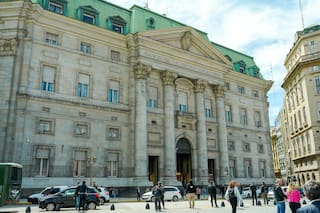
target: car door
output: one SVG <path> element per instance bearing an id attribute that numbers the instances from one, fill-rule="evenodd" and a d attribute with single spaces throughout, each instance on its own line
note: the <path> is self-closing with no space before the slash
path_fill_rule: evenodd
<path id="1" fill-rule="evenodd" d="M 173 189 L 170 187 L 165 187 L 164 200 L 171 200 L 172 199 L 172 195 Z"/>
<path id="2" fill-rule="evenodd" d="M 62 197 L 61 195 L 61 200 L 63 203 L 63 207 L 75 207 L 75 199 L 74 195 L 75 191 L 75 188 L 71 188 L 69 189 L 68 189 L 61 193 Z"/>

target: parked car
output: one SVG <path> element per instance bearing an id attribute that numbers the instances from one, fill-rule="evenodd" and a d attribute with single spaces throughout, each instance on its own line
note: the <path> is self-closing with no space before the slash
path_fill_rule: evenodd
<path id="1" fill-rule="evenodd" d="M 60 208 L 68 208 L 75 207 L 75 201 L 74 196 L 76 189 L 77 186 L 73 186 L 53 195 L 49 195 L 45 197 L 41 200 L 39 204 L 39 208 L 44 209 L 48 211 L 54 211 L 56 208 L 57 204 L 59 204 Z M 100 196 L 99 191 L 92 187 L 88 187 L 88 190 L 86 202 L 87 208 L 90 210 L 96 209 L 97 208 L 95 207 L 100 205 Z"/>
<path id="2" fill-rule="evenodd" d="M 274 188 L 270 188 L 267 195 L 267 199 L 270 200 L 274 200 L 275 196 L 274 198 Z M 287 186 L 283 186 L 281 187 L 284 193 L 288 192 L 287 191 Z"/>
<path id="3" fill-rule="evenodd" d="M 251 190 L 250 187 L 244 187 L 242 191 L 242 197 L 245 198 L 251 198 L 252 196 Z M 261 191 L 260 188 L 257 188 L 256 192 L 257 196 L 258 197 L 262 196 L 261 195 Z"/>
<path id="4" fill-rule="evenodd" d="M 50 193 L 54 194 L 59 192 L 68 188 L 68 186 L 54 186 L 52 187 L 47 187 L 44 189 L 39 193 L 33 194 L 28 197 L 27 201 L 32 203 L 33 204 L 38 204 L 40 200 L 46 196 Z M 51 192 L 51 191 L 53 187 L 53 192 Z"/>
<path id="5" fill-rule="evenodd" d="M 164 196 L 164 200 L 169 200 L 176 201 L 182 198 L 180 190 L 177 187 L 173 186 L 164 186 L 165 191 Z M 149 201 L 154 201 L 155 198 L 151 191 L 147 192 L 142 195 L 142 200 Z"/>
<path id="6" fill-rule="evenodd" d="M 109 190 L 108 192 L 107 188 L 102 187 L 98 187 L 97 190 L 99 191 L 101 203 L 100 201 L 101 206 L 102 205 L 105 203 L 111 202 L 110 201 Z"/>

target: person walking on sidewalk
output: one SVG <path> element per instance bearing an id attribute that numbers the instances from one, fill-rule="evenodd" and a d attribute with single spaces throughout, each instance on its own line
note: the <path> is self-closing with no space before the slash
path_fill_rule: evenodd
<path id="1" fill-rule="evenodd" d="M 297 209 L 301 207 L 300 200 L 300 193 L 295 184 L 293 183 L 291 183 L 288 185 L 287 194 L 289 205 L 290 208 L 292 213 L 296 213 L 297 211 Z"/>
<path id="2" fill-rule="evenodd" d="M 187 188 L 186 190 L 189 203 L 189 208 L 194 208 L 195 204 L 195 196 L 196 188 L 192 181 L 192 179 L 190 179 L 190 181 L 188 185 L 187 184 Z"/>
<path id="3" fill-rule="evenodd" d="M 242 202 L 242 198 L 238 188 L 237 185 L 236 181 L 232 180 L 229 184 L 225 194 L 225 199 L 230 202 L 230 203 L 232 207 L 232 213 L 236 213 L 237 206 Z"/>
<path id="4" fill-rule="evenodd" d="M 252 203 L 253 207 L 255 205 L 257 205 L 257 191 L 256 193 L 257 189 L 257 188 L 253 182 L 250 186 L 251 193 L 252 199 Z"/>
<path id="5" fill-rule="evenodd" d="M 213 208 L 213 200 L 214 198 L 215 206 L 216 207 L 218 207 L 216 197 L 216 187 L 214 183 L 212 182 L 214 181 L 211 181 L 208 188 L 208 192 L 210 196 L 211 205 Z"/>
<path id="6" fill-rule="evenodd" d="M 283 183 L 282 179 L 277 179 L 275 188 L 274 189 L 274 195 L 276 202 L 277 209 L 277 213 L 285 213 L 285 201 L 287 198 L 287 196 L 283 191 L 281 187 L 283 184 Z"/>

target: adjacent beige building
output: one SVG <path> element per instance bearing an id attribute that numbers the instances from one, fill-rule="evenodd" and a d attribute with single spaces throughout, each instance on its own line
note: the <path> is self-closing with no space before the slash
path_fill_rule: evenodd
<path id="1" fill-rule="evenodd" d="M 285 116 L 283 120 L 285 124 L 286 132 L 288 132 L 287 136 L 284 140 L 288 142 L 288 159 L 290 163 L 288 167 L 289 174 L 288 179 L 293 181 L 297 181 L 300 185 L 304 184 L 307 180 L 320 180 L 319 172 L 320 164 L 320 147 L 319 143 L 320 137 L 320 62 L 320 26 L 316 25 L 306 28 L 302 31 L 297 31 L 294 44 L 287 56 L 285 61 L 285 65 L 288 71 L 286 76 L 282 85 L 285 91 L 285 104 L 284 108 Z"/>
<path id="2" fill-rule="evenodd" d="M 205 33 L 135 5 L 129 10 L 101 1 L 69 1 L 65 0 L 45 1 L 17 1 L 0 1 L 0 138 L 1 161 L 11 161 L 23 164 L 23 188 L 38 188 L 50 185 L 74 184 L 83 179 L 94 180 L 98 185 L 117 186 L 149 186 L 160 179 L 164 184 L 181 185 L 182 180 L 193 179 L 196 184 L 206 185 L 209 179 L 214 179 L 217 184 L 224 184 L 233 178 L 244 184 L 265 182 L 270 184 L 274 182 L 270 142 L 267 93 L 273 82 L 263 79 L 258 68 L 251 57 L 210 41 Z M 109 7 L 111 16 L 103 16 Z M 144 30 L 138 28 L 144 26 Z"/>

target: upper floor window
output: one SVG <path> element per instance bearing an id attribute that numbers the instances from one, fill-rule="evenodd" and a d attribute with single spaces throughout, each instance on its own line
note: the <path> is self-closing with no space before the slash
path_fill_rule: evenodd
<path id="1" fill-rule="evenodd" d="M 75 136 L 88 137 L 89 135 L 89 124 L 85 123 L 76 123 L 75 126 L 75 133 L 74 131 Z"/>
<path id="2" fill-rule="evenodd" d="M 76 177 L 81 177 L 86 176 L 86 152 L 84 151 L 75 151 L 74 156 L 73 172 L 73 176 Z"/>
<path id="3" fill-rule="evenodd" d="M 55 78 L 56 68 L 54 67 L 44 65 L 43 67 L 42 76 L 41 86 L 41 90 L 49 92 L 54 92 Z"/>
<path id="4" fill-rule="evenodd" d="M 63 5 L 56 2 L 50 1 L 49 0 L 48 6 L 48 10 L 49 10 L 58 14 L 63 14 Z"/>
<path id="5" fill-rule="evenodd" d="M 147 28 L 150 29 L 154 29 L 155 27 L 155 19 L 151 17 L 146 20 L 147 24 Z"/>
<path id="6" fill-rule="evenodd" d="M 107 176 L 112 177 L 117 177 L 119 173 L 119 155 L 118 153 L 110 152 L 108 154 L 107 166 L 108 164 L 107 172 Z"/>
<path id="7" fill-rule="evenodd" d="M 39 119 L 38 122 L 38 133 L 41 134 L 53 135 L 54 133 L 54 120 L 48 119 Z"/>
<path id="8" fill-rule="evenodd" d="M 257 146 L 258 150 L 259 153 L 264 153 L 264 145 L 262 144 L 258 144 L 258 148 Z"/>
<path id="9" fill-rule="evenodd" d="M 243 151 L 248 152 L 250 152 L 251 148 L 250 150 L 250 144 L 248 143 L 243 143 Z"/>
<path id="10" fill-rule="evenodd" d="M 206 99 L 205 102 L 205 117 L 207 118 L 211 118 L 212 117 L 212 113 L 211 100 L 210 99 Z"/>
<path id="11" fill-rule="evenodd" d="M 320 95 L 320 76 L 315 76 L 314 78 L 315 82 L 315 87 L 317 96 L 318 95 Z"/>
<path id="12" fill-rule="evenodd" d="M 81 6 L 78 10 L 77 15 L 78 13 L 78 19 L 89 24 L 96 25 L 97 23 L 98 16 L 99 12 L 94 8 L 91 6 Z"/>
<path id="13" fill-rule="evenodd" d="M 241 108 L 240 111 L 240 122 L 242 125 L 246 125 L 247 123 L 247 113 L 245 108 Z"/>
<path id="14" fill-rule="evenodd" d="M 225 82 L 224 85 L 226 89 L 226 90 L 230 90 L 230 83 L 229 82 Z"/>
<path id="15" fill-rule="evenodd" d="M 178 108 L 180 112 L 187 112 L 188 110 L 187 105 L 188 107 L 187 102 L 187 93 L 183 92 L 179 92 L 178 95 Z"/>
<path id="16" fill-rule="evenodd" d="M 95 16 L 93 15 L 91 15 L 87 13 L 83 13 L 82 16 L 82 21 L 83 21 L 90 24 L 95 24 Z"/>
<path id="17" fill-rule="evenodd" d="M 228 141 L 228 150 L 230 151 L 234 151 L 235 150 L 235 146 L 233 141 Z"/>
<path id="18" fill-rule="evenodd" d="M 149 87 L 148 94 L 148 107 L 151 108 L 158 108 L 158 89 L 155 87 Z"/>
<path id="19" fill-rule="evenodd" d="M 80 45 L 80 52 L 88 54 L 91 54 L 91 44 L 83 42 L 81 42 Z"/>
<path id="20" fill-rule="evenodd" d="M 54 45 L 58 45 L 58 35 L 56 34 L 51 33 L 47 32 L 46 34 L 45 41 L 47 44 Z"/>
<path id="21" fill-rule="evenodd" d="M 78 83 L 77 96 L 87 98 L 89 97 L 89 86 L 90 76 L 86 74 L 80 74 L 79 77 Z"/>
<path id="22" fill-rule="evenodd" d="M 108 102 L 115 104 L 118 104 L 119 100 L 119 82 L 117 81 L 110 81 L 108 95 Z"/>
<path id="23" fill-rule="evenodd" d="M 116 127 L 109 127 L 107 131 L 107 139 L 110 140 L 120 140 L 120 128 Z"/>
<path id="24" fill-rule="evenodd" d="M 111 51 L 111 60 L 119 62 L 120 60 L 120 52 L 112 50 Z"/>
<path id="25" fill-rule="evenodd" d="M 245 87 L 241 86 L 238 86 L 238 92 L 241 94 L 245 94 Z"/>
<path id="26" fill-rule="evenodd" d="M 245 173 L 245 177 L 250 177 L 248 178 L 252 177 L 252 164 L 250 159 L 245 159 L 244 161 L 244 165 L 245 169 L 244 167 L 245 171 L 244 169 Z"/>
<path id="27" fill-rule="evenodd" d="M 232 121 L 232 110 L 231 105 L 225 105 L 225 113 L 226 121 L 227 123 L 231 123 Z"/>
<path id="28" fill-rule="evenodd" d="M 118 16 L 112 16 L 107 19 L 107 26 L 113 31 L 123 34 L 125 33 L 125 30 L 126 22 L 122 17 Z"/>
<path id="29" fill-rule="evenodd" d="M 259 94 L 257 90 L 252 90 L 252 93 L 253 97 L 258 98 L 259 96 Z"/>
<path id="30" fill-rule="evenodd" d="M 36 151 L 36 172 L 37 170 L 36 176 L 47 177 L 49 174 L 49 165 L 50 153 L 50 149 L 48 148 L 37 148 Z"/>
<path id="31" fill-rule="evenodd" d="M 265 167 L 265 161 L 260 161 L 259 164 L 259 168 L 260 178 L 265 178 L 266 177 L 266 173 L 264 172 L 266 172 Z"/>
<path id="32" fill-rule="evenodd" d="M 255 111 L 254 114 L 254 118 L 255 126 L 259 128 L 260 127 L 262 126 L 260 112 L 259 111 Z"/>

